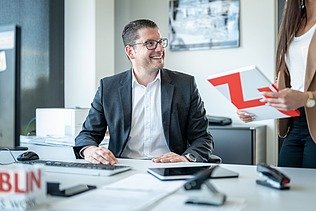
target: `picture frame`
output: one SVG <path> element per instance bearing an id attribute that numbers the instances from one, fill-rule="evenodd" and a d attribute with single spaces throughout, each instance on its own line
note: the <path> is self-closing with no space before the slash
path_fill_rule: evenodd
<path id="1" fill-rule="evenodd" d="M 174 51 L 197 50 L 227 48 L 232 48 L 239 47 L 240 42 L 239 39 L 239 28 L 240 0 L 202 0 L 198 1 L 188 0 L 169 0 L 169 36 L 170 50 Z"/>

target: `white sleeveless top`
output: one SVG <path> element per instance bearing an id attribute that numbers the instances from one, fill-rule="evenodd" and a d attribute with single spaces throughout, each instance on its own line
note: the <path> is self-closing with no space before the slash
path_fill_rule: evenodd
<path id="1" fill-rule="evenodd" d="M 294 37 L 290 45 L 287 53 L 285 59 L 286 64 L 288 68 L 291 78 L 291 88 L 296 90 L 303 91 L 304 91 L 304 85 L 306 68 L 308 49 L 312 38 L 316 28 L 316 24 L 314 24 L 315 25 L 305 33 L 302 35 L 298 37 Z"/>

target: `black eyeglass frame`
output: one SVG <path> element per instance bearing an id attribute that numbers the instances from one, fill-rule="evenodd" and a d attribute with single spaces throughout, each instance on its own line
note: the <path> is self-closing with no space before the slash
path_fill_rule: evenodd
<path id="1" fill-rule="evenodd" d="M 149 50 L 153 50 L 157 48 L 158 44 L 158 43 L 164 48 L 166 48 L 168 45 L 168 39 L 166 38 L 162 38 L 158 40 L 148 40 L 144 42 L 135 43 L 131 44 L 129 44 L 130 46 L 141 45 L 141 44 L 147 48 Z M 154 42 L 155 43 L 150 43 L 150 42 Z"/>

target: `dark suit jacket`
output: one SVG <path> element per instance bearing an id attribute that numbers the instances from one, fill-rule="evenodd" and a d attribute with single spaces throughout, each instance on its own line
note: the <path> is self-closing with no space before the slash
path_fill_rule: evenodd
<path id="1" fill-rule="evenodd" d="M 193 76 L 165 69 L 161 70 L 161 97 L 162 121 L 164 133 L 168 145 L 171 151 L 181 155 L 185 153 L 191 153 L 195 155 L 198 161 L 205 162 L 209 160 L 213 150 L 213 141 L 212 137 L 207 130 L 208 122 L 205 113 L 204 105 L 200 96 Z M 80 157 L 78 153 L 83 146 L 92 145 L 98 146 L 103 139 L 107 127 L 110 134 L 109 149 L 113 152 L 116 157 L 120 157 L 127 143 L 131 128 L 132 108 L 132 71 L 129 70 L 119 74 L 101 79 L 99 87 L 92 103 L 88 116 L 83 125 L 83 129 L 76 138 L 74 150 L 77 158 Z"/>

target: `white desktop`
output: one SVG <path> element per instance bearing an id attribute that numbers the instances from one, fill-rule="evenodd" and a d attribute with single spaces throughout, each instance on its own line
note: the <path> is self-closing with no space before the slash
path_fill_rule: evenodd
<path id="1" fill-rule="evenodd" d="M 132 170 L 124 172 L 111 176 L 78 175 L 66 173 L 46 172 L 46 182 L 61 182 L 61 188 L 65 188 L 80 184 L 95 185 L 98 189 L 85 192 L 78 195 L 66 198 L 50 196 L 47 197 L 47 204 L 36 209 L 38 210 L 88 210 L 126 210 L 126 206 L 131 210 L 156 210 L 219 210 L 285 210 L 289 211 L 296 210 L 315 210 L 314 198 L 316 191 L 316 169 L 278 168 L 284 173 L 291 178 L 290 186 L 290 190 L 278 190 L 265 187 L 256 184 L 256 179 L 261 178 L 254 165 L 234 165 L 220 164 L 221 166 L 239 173 L 239 178 L 219 179 L 213 179 L 209 181 L 220 191 L 227 195 L 227 199 L 224 205 L 219 207 L 213 206 L 186 204 L 186 200 L 190 197 L 210 197 L 208 191 L 204 188 L 201 190 L 190 192 L 183 189 L 184 180 L 168 182 L 162 181 L 147 173 L 147 168 L 170 166 L 197 165 L 203 165 L 200 163 L 190 163 L 158 164 L 148 160 L 119 159 L 119 164 L 131 166 Z M 55 147 L 28 145 L 29 149 L 36 152 L 44 160 L 53 160 L 76 161 L 71 147 Z M 15 157 L 22 152 L 14 152 Z M 0 159 L 2 163 L 4 155 Z"/>

